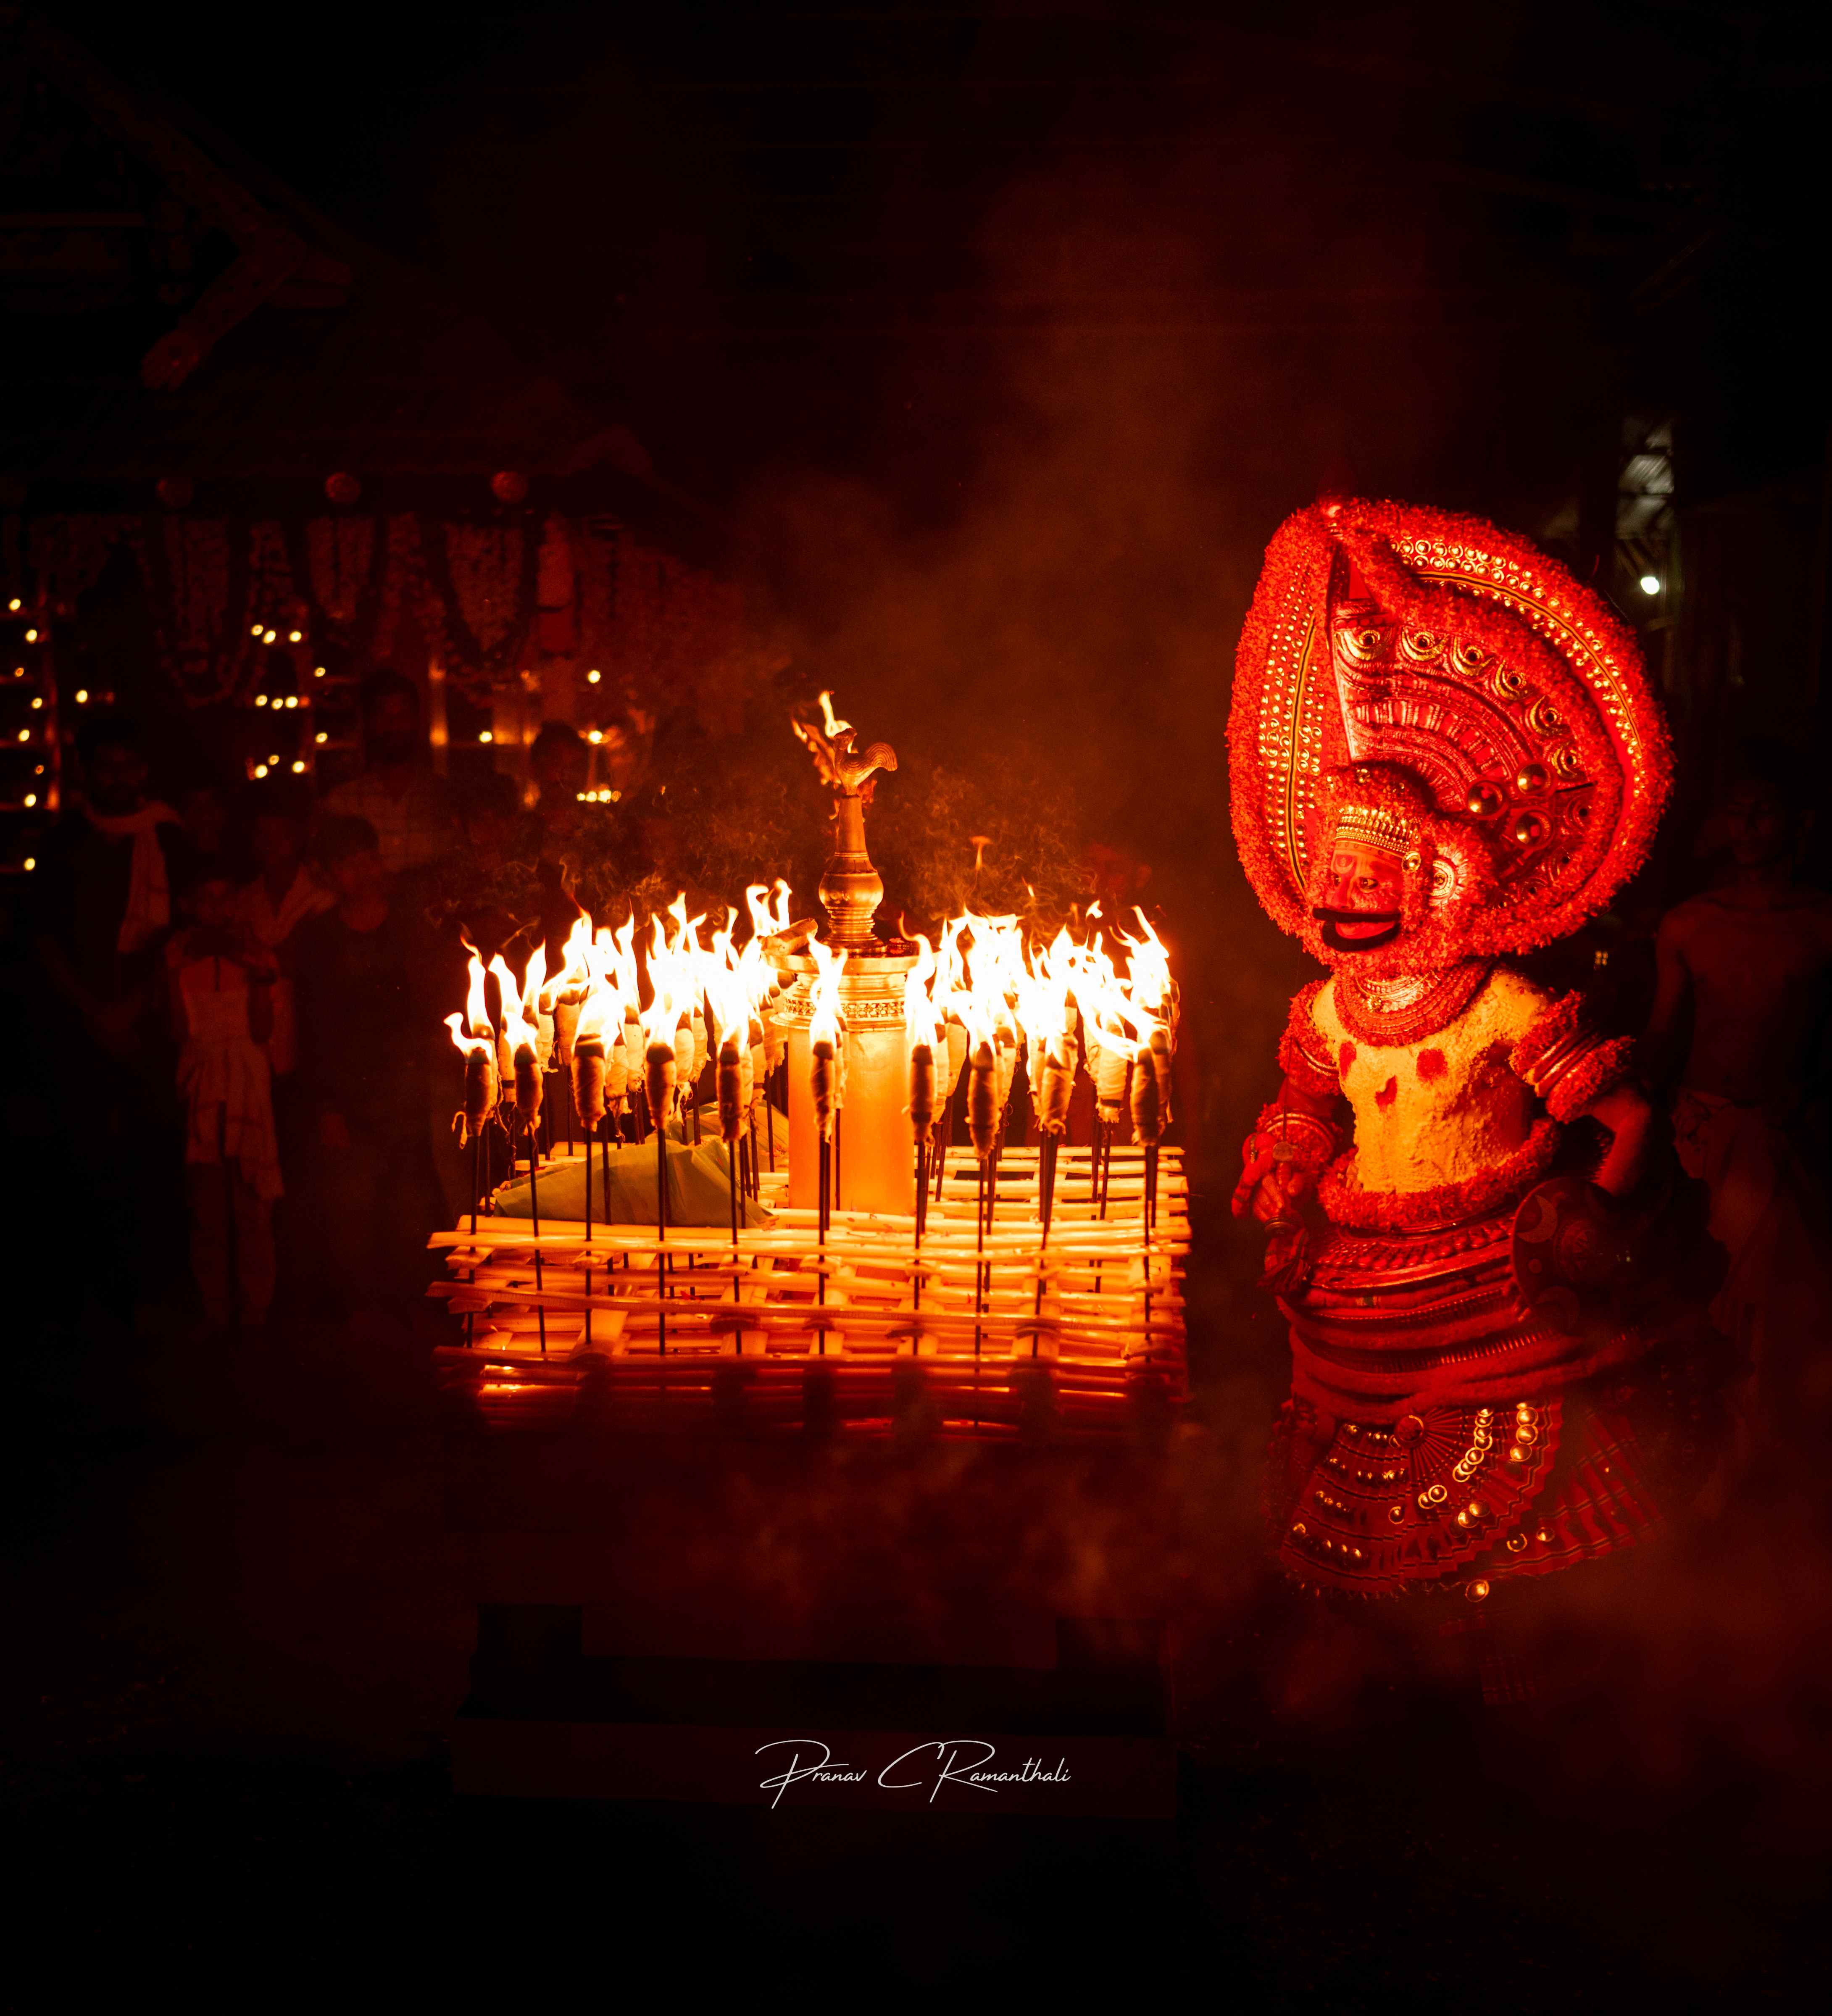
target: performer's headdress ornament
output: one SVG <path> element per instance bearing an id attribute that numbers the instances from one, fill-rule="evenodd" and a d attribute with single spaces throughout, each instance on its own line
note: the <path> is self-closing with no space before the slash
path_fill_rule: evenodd
<path id="1" fill-rule="evenodd" d="M 1633 637 L 1603 600 L 1524 539 L 1474 519 L 1402 504 L 1333 500 L 1295 513 L 1272 539 L 1240 646 L 1229 730 L 1233 825 L 1250 879 L 1273 920 L 1326 956 L 1315 925 L 1316 878 L 1339 837 L 1353 837 L 1415 859 L 1420 873 L 1407 954 L 1447 956 L 1523 952 L 1564 935 L 1605 905 L 1645 859 L 1671 781 L 1670 745 Z"/>
<path id="2" fill-rule="evenodd" d="M 1347 802 L 1340 806 L 1336 823 L 1336 839 L 1355 841 L 1407 860 L 1417 855 L 1417 829 L 1389 805 L 1379 803 L 1362 804 Z"/>

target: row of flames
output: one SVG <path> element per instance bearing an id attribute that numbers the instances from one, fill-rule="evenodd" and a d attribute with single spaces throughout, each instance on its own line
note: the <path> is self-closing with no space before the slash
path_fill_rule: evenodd
<path id="1" fill-rule="evenodd" d="M 677 1086 L 696 1083 L 711 1055 L 738 1079 L 733 1089 L 742 1111 L 761 1096 L 763 1078 L 780 1062 L 786 1046 L 768 1010 L 782 982 L 764 956 L 765 942 L 789 928 L 788 885 L 781 882 L 746 891 L 753 931 L 742 949 L 734 943 L 738 913 L 728 908 L 725 923 L 705 936 L 706 915 L 688 916 L 684 895 L 651 920 L 645 945 L 633 916 L 614 933 L 581 913 L 567 939 L 560 970 L 549 975 L 545 945 L 536 945 L 519 981 L 499 952 L 486 965 L 472 948 L 466 1010 L 445 1018 L 467 1067 L 460 1137 L 466 1141 L 495 1112 L 503 1087 L 512 1086 L 517 1113 L 531 1124 L 540 1109 L 542 1078 L 556 1064 L 571 1075 L 575 1110 L 589 1132 L 608 1114 L 619 1117 L 641 1090 L 657 1126 L 666 1125 Z M 496 981 L 501 1012 L 491 1017 L 486 979 Z"/>
<path id="2" fill-rule="evenodd" d="M 918 936 L 918 961 L 905 979 L 905 1020 L 911 1061 L 911 1112 L 919 1143 L 927 1137 L 925 1113 L 947 1108 L 964 1066 L 973 1067 L 967 1117 L 974 1147 L 983 1157 L 1003 1125 L 1019 1057 L 1024 1057 L 1036 1118 L 1045 1135 L 1061 1135 L 1078 1067 L 1084 1055 L 1103 1121 L 1118 1120 L 1131 1070 L 1147 1059 L 1164 1124 L 1168 1118 L 1169 1072 L 1178 1021 L 1177 994 L 1164 945 L 1142 912 L 1134 911 L 1142 935 L 1114 931 L 1125 962 L 1122 970 L 1107 949 L 1098 905 L 1092 907 L 1081 939 L 1064 927 L 1048 944 L 1023 930 L 1016 917 L 966 914 L 945 926 L 938 946 Z"/>
<path id="3" fill-rule="evenodd" d="M 445 1019 L 467 1067 L 461 1136 L 466 1140 L 495 1114 L 507 1087 L 520 1117 L 531 1125 L 540 1109 L 542 1078 L 554 1066 L 570 1073 L 576 1111 L 588 1133 L 644 1093 L 652 1125 L 665 1125 L 678 1088 L 696 1084 L 710 1058 L 719 1060 L 721 1118 L 730 1138 L 729 1106 L 748 1112 L 786 1047 L 772 1011 L 786 985 L 765 950 L 792 925 L 786 884 L 747 889 L 752 932 L 740 947 L 735 909 L 709 932 L 707 916 L 688 916 L 684 895 L 650 921 L 645 942 L 633 916 L 614 933 L 581 915 L 567 941 L 560 970 L 549 975 L 545 945 L 536 946 L 519 981 L 499 952 L 486 965 L 473 948 L 466 1009 Z M 1034 1108 L 1044 1134 L 1061 1136 L 1077 1072 L 1085 1060 L 1103 1123 L 1118 1121 L 1131 1088 L 1136 1115 L 1144 1093 L 1154 1137 L 1169 1120 L 1170 1059 L 1175 1046 L 1179 1001 L 1164 945 L 1139 910 L 1139 935 L 1114 929 L 1115 959 L 1097 905 L 1074 933 L 1066 926 L 1046 943 L 1014 917 L 966 913 L 947 923 L 936 943 L 917 934 L 904 999 L 912 1128 L 921 1146 L 970 1064 L 969 1130 L 981 1156 L 1003 1125 L 1019 1060 L 1026 1057 Z M 814 961 L 810 1015 L 816 1111 L 824 1137 L 844 1100 L 846 1026 L 841 985 L 849 955 L 811 938 L 805 948 Z M 491 1015 L 486 977 L 495 979 L 501 1010 Z"/>

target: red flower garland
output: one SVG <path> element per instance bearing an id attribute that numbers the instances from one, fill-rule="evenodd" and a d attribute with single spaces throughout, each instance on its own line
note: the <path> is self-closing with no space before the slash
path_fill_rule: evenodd
<path id="1" fill-rule="evenodd" d="M 1293 999 L 1286 1028 L 1277 1050 L 1280 1064 L 1286 1075 L 1319 1096 L 1334 1096 L 1340 1089 L 1340 1080 L 1312 1016 L 1313 1006 L 1328 981 L 1321 980 L 1307 984 Z"/>

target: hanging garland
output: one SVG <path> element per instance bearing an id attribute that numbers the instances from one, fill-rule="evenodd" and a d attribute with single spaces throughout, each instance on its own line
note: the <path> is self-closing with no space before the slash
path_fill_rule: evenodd
<path id="1" fill-rule="evenodd" d="M 525 651 L 535 608 L 538 548 L 519 526 L 480 526 L 423 522 L 423 549 L 428 594 L 427 629 L 438 635 L 448 675 L 468 690 L 485 693 L 513 678 Z"/>
<path id="2" fill-rule="evenodd" d="M 524 538 L 520 525 L 499 527 L 447 524 L 442 527 L 445 554 L 459 614 L 486 658 L 496 659 L 522 616 L 520 590 Z"/>
<path id="3" fill-rule="evenodd" d="M 572 657 L 579 648 L 578 583 L 571 535 L 564 519 L 557 513 L 551 513 L 545 521 L 536 563 L 537 609 L 535 643 L 541 653 L 552 657 Z"/>
<path id="4" fill-rule="evenodd" d="M 150 605 L 156 650 L 163 669 L 186 704 L 196 707 L 221 700 L 232 683 L 238 650 L 235 633 L 247 600 L 247 544 L 229 521 L 214 519 L 163 517 L 147 521 L 135 543 Z"/>
<path id="5" fill-rule="evenodd" d="M 399 634 L 403 610 L 412 610 L 421 622 L 428 643 L 437 650 L 443 648 L 443 630 L 438 604 L 428 585 L 427 562 L 419 518 L 410 513 L 398 513 L 387 519 L 387 536 L 374 625 L 363 656 L 377 666 L 391 664 Z"/>
<path id="6" fill-rule="evenodd" d="M 374 518 L 324 517 L 311 520 L 303 527 L 303 568 L 295 567 L 305 583 L 315 613 L 336 636 L 347 641 L 357 631 L 361 617 L 366 613 L 373 621 L 386 542 Z"/>
<path id="7" fill-rule="evenodd" d="M 234 675 L 235 688 L 241 686 L 257 645 L 251 633 L 255 625 L 283 634 L 298 627 L 306 612 L 304 603 L 297 591 L 284 530 L 277 520 L 256 520 L 250 529 L 249 596 L 238 639 L 239 647 Z"/>

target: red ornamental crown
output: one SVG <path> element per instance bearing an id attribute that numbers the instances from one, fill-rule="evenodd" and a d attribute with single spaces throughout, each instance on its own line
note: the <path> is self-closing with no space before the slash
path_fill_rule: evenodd
<path id="1" fill-rule="evenodd" d="M 1633 638 L 1603 601 L 1526 541 L 1477 520 L 1402 504 L 1352 500 L 1312 506 L 1288 519 L 1272 539 L 1240 645 L 1229 730 L 1233 818 L 1244 864 L 1263 905 L 1283 929 L 1305 934 L 1312 869 L 1335 838 L 1322 830 L 1353 766 L 1390 765 L 1415 784 L 1443 837 L 1479 837 L 1494 880 L 1462 933 L 1470 952 L 1521 952 L 1564 935 L 1603 907 L 1645 859 L 1671 783 L 1671 749 Z"/>

